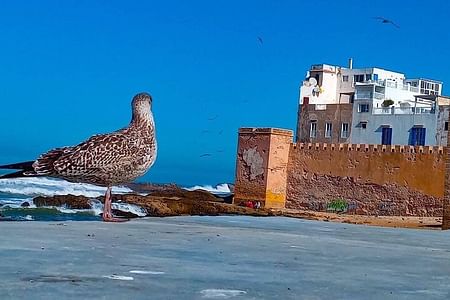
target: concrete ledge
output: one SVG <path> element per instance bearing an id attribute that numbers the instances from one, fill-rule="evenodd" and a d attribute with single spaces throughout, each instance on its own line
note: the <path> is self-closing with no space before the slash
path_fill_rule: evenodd
<path id="1" fill-rule="evenodd" d="M 245 127 L 243 128 L 239 128 L 239 134 L 271 134 L 287 136 L 291 137 L 293 136 L 293 132 L 292 130 L 277 128 L 267 128 L 249 127 Z"/>

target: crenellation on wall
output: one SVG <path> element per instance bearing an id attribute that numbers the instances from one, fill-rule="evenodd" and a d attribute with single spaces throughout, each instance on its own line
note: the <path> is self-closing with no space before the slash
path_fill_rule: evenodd
<path id="1" fill-rule="evenodd" d="M 337 144 L 334 148 L 319 146 L 319 150 L 306 144 L 296 144 L 291 147 L 288 168 L 287 207 L 320 210 L 326 210 L 328 205 L 335 199 L 345 199 L 349 206 L 348 213 L 375 215 L 397 215 L 438 216 L 442 215 L 442 199 L 444 187 L 443 177 L 445 173 L 444 152 L 442 147 L 431 147 L 417 148 L 403 147 L 396 145 L 384 147 L 380 145 L 347 145 Z"/>
<path id="2" fill-rule="evenodd" d="M 381 152 L 404 153 L 410 153 L 431 154 L 436 153 L 443 154 L 444 150 L 444 146 L 418 146 L 396 145 L 357 144 L 347 144 L 339 143 L 341 144 L 315 143 L 292 143 L 293 150 L 298 148 L 302 149 L 315 150 L 325 150 L 329 149 L 333 151 L 336 150 L 342 151 L 375 152 Z"/>
<path id="3" fill-rule="evenodd" d="M 278 207 L 303 208 L 319 210 L 325 210 L 331 201 L 342 198 L 347 201 L 350 213 L 377 215 L 395 215 L 438 216 L 442 215 L 445 186 L 445 176 L 450 168 L 450 154 L 446 154 L 448 148 L 440 146 L 421 146 L 333 143 L 312 142 L 304 143 L 300 142 L 294 143 L 289 131 L 269 128 L 244 128 L 239 130 L 239 140 L 236 176 L 235 203 L 240 204 L 249 200 L 261 201 L 266 207 Z M 251 176 L 252 168 L 248 165 L 257 162 L 260 172 L 255 176 Z M 245 159 L 244 152 L 253 159 Z M 261 157 L 255 161 L 254 156 Z M 447 210 L 450 216 L 450 208 Z"/>
<path id="4" fill-rule="evenodd" d="M 299 144 L 292 145 L 289 157 L 288 179 L 301 168 L 313 173 L 347 177 L 363 178 L 367 181 L 379 184 L 392 183 L 403 184 L 407 181 L 409 188 L 438 197 L 443 197 L 445 168 L 444 163 L 444 147 L 403 147 L 396 145 L 391 146 L 381 145 L 370 145 L 344 144 L 339 144 L 334 147 L 325 147 L 324 144 L 314 147 L 310 144 Z M 391 174 L 384 171 L 390 169 L 396 170 Z M 356 161 L 358 166 L 354 167 Z"/>

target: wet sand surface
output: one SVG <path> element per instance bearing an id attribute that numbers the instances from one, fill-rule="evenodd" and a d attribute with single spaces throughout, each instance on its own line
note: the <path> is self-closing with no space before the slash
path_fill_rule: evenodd
<path id="1" fill-rule="evenodd" d="M 136 219 L 126 223 L 116 224 L 92 221 L 44 222 L 2 222 L 2 235 L 0 239 L 0 299 L 298 299 L 448 299 L 450 295 L 450 231 L 408 229 L 377 227 L 279 217 L 220 216 L 209 217 L 180 217 Z"/>

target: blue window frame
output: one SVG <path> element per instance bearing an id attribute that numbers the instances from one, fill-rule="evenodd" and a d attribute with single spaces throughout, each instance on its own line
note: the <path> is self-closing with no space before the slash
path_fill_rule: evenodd
<path id="1" fill-rule="evenodd" d="M 409 141 L 409 145 L 416 146 L 421 146 L 425 145 L 426 129 L 427 128 L 421 127 L 412 127 L 410 131 Z"/>
<path id="2" fill-rule="evenodd" d="M 388 127 L 383 127 L 382 130 L 382 139 L 381 144 L 384 145 L 391 145 L 392 143 L 392 128 Z"/>

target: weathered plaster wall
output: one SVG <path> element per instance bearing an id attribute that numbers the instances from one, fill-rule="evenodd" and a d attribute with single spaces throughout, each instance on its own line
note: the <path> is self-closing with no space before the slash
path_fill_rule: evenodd
<path id="1" fill-rule="evenodd" d="M 290 147 L 292 143 L 292 132 L 285 132 L 271 135 L 267 175 L 266 200 L 265 206 L 275 208 L 284 208 L 286 199 L 287 169 Z"/>
<path id="2" fill-rule="evenodd" d="M 348 205 L 346 213 L 364 215 L 385 215 L 408 216 L 428 216 L 441 217 L 443 213 L 443 205 L 442 198 L 428 195 L 422 193 L 394 183 L 387 184 L 380 184 L 370 183 L 350 177 L 345 177 L 314 174 L 309 177 L 301 178 L 292 178 L 289 182 L 286 207 L 294 209 L 304 209 L 320 211 L 324 211 L 328 210 L 331 203 L 337 199 L 345 199 Z"/>
<path id="3" fill-rule="evenodd" d="M 287 203 L 289 207 L 295 207 L 302 206 L 311 209 L 323 210 L 327 203 L 338 198 L 345 198 L 355 213 L 382 215 L 427 215 L 440 216 L 442 212 L 442 200 L 444 193 L 445 162 L 444 149 L 440 147 L 419 147 L 339 144 L 335 145 L 317 144 L 292 144 L 290 151 L 288 169 Z"/>
<path id="4" fill-rule="evenodd" d="M 249 200 L 254 201 L 260 201 L 264 207 L 284 207 L 286 195 L 287 169 L 288 157 L 293 133 L 289 130 L 285 130 L 270 128 L 241 128 L 239 132 L 237 158 L 236 172 L 235 193 L 233 202 L 238 205 Z"/>
<path id="5" fill-rule="evenodd" d="M 292 131 L 269 128 L 240 128 L 239 135 L 234 203 L 240 205 L 249 200 L 261 202 L 263 206 L 272 207 L 304 208 L 315 210 L 326 210 L 329 203 L 340 198 L 345 199 L 348 205 L 348 213 L 380 215 L 442 216 L 446 168 L 450 170 L 450 162 L 446 162 L 446 148 L 427 146 L 423 147 L 343 144 L 292 143 Z M 450 217 L 450 208 L 447 213 Z"/>
<path id="6" fill-rule="evenodd" d="M 239 204 L 248 200 L 265 199 L 267 175 L 268 157 L 270 142 L 270 135 L 261 128 L 253 130 L 245 128 L 241 128 L 239 131 L 238 142 L 238 149 L 237 153 L 235 190 L 234 203 Z"/>

